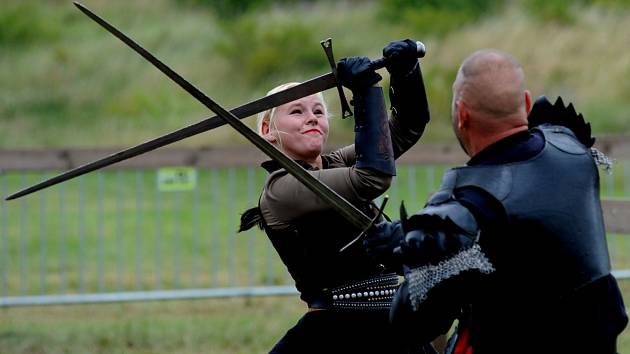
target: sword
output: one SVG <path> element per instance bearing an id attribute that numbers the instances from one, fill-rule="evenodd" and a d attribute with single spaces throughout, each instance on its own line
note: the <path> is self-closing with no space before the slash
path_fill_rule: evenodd
<path id="1" fill-rule="evenodd" d="M 214 116 L 202 120 L 196 123 L 139 144 L 77 167 L 52 177 L 8 196 L 4 200 L 12 200 L 91 172 L 148 152 L 173 143 L 208 131 L 226 124 L 226 122 L 218 116 Z M 332 72 L 309 80 L 288 89 L 250 102 L 231 110 L 232 114 L 241 119 L 248 117 L 271 108 L 332 88 L 337 85 L 335 77 Z"/>
<path id="2" fill-rule="evenodd" d="M 220 116 L 214 116 L 203 120 L 199 122 L 107 156 L 98 160 L 79 166 L 26 188 L 8 196 L 5 200 L 15 199 L 110 165 L 145 153 L 184 139 L 214 129 L 227 123 Z M 255 100 L 235 108 L 230 111 L 233 115 L 240 119 L 250 116 L 271 108 L 335 87 L 342 93 L 340 86 L 336 77 L 336 71 L 332 54 L 331 39 L 320 42 L 325 50 L 332 68 L 331 72 L 306 81 L 288 89 Z M 79 9 L 141 55 L 148 52 L 132 40 L 118 31 L 112 26 L 94 14 L 79 2 L 73 2 Z M 380 69 L 386 65 L 385 57 L 372 61 L 372 66 L 376 69 Z M 342 94 L 341 98 L 343 117 L 349 116 L 349 109 Z M 424 57 L 426 49 L 423 43 L 417 41 L 418 51 L 418 58 Z"/>
<path id="3" fill-rule="evenodd" d="M 73 3 L 85 14 L 129 46 L 187 92 L 203 104 L 267 155 L 273 159 L 321 198 L 327 202 L 338 212 L 354 225 L 362 229 L 370 225 L 371 220 L 346 200 L 316 178 L 294 161 L 243 123 L 232 113 L 223 108 L 204 93 L 131 39 L 81 4 Z"/>

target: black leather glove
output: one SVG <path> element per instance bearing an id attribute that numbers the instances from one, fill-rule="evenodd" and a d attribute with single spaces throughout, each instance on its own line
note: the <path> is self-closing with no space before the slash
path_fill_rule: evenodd
<path id="1" fill-rule="evenodd" d="M 383 57 L 387 59 L 386 64 L 386 68 L 392 76 L 403 77 L 412 72 L 418 63 L 418 59 L 417 46 L 416 42 L 410 39 L 401 40 L 390 42 L 383 50 Z"/>
<path id="2" fill-rule="evenodd" d="M 371 228 L 363 242 L 363 245 L 367 253 L 379 262 L 392 269 L 399 270 L 402 266 L 402 259 L 398 251 L 404 238 L 404 234 L 400 221 L 388 222 L 384 221 Z"/>
<path id="3" fill-rule="evenodd" d="M 347 58 L 342 58 L 337 64 L 337 75 L 341 84 L 356 93 L 355 91 L 368 88 L 379 82 L 382 78 L 382 76 L 376 72 L 371 66 L 371 60 L 366 57 L 349 57 Z"/>
<path id="4" fill-rule="evenodd" d="M 441 230 L 436 228 L 434 229 L 418 229 L 409 231 L 400 246 L 400 251 L 402 254 L 402 260 L 406 266 L 413 268 L 430 264 L 434 265 L 443 260 L 447 259 L 465 249 L 472 247 L 474 243 L 473 239 L 462 232 L 453 232 L 453 230 Z"/>
<path id="5" fill-rule="evenodd" d="M 390 129 L 392 134 L 394 153 L 396 158 L 406 151 L 420 139 L 430 118 L 429 106 L 419 62 L 416 42 L 406 39 L 389 43 L 383 50 L 383 56 L 388 59 L 386 68 L 390 73 L 390 83 L 389 94 L 392 116 Z"/>

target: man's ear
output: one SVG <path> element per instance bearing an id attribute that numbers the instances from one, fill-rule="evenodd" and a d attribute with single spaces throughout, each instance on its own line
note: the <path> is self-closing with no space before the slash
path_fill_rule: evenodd
<path id="1" fill-rule="evenodd" d="M 467 128 L 469 124 L 470 117 L 469 112 L 466 107 L 463 101 L 459 100 L 456 103 L 457 123 L 457 127 L 460 132 L 463 128 Z"/>
<path id="2" fill-rule="evenodd" d="M 531 93 L 527 90 L 524 91 L 525 99 L 525 104 L 526 114 L 529 116 L 530 111 L 531 113 L 532 104 Z"/>

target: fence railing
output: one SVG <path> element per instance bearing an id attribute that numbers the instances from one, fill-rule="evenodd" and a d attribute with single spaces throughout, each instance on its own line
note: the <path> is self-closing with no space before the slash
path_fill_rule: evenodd
<path id="1" fill-rule="evenodd" d="M 0 201 L 0 306 L 235 296 L 296 294 L 291 279 L 266 237 L 260 230 L 251 230 L 242 234 L 236 234 L 240 213 L 257 202 L 265 174 L 257 165 L 264 157 L 248 147 L 222 149 L 162 149 L 10 202 Z M 408 210 L 417 210 L 438 186 L 444 169 L 466 160 L 458 147 L 445 145 L 425 145 L 408 152 L 399 162 L 398 175 L 388 193 L 390 200 L 386 212 L 397 218 L 397 207 L 403 199 Z M 616 277 L 630 277 L 630 185 L 630 164 L 624 141 L 599 147 L 618 161 L 611 175 L 602 173 L 602 192 L 612 261 Z M 44 151 L 0 151 L 0 195 L 4 196 L 68 169 L 115 152 L 104 150 L 48 150 Z"/>

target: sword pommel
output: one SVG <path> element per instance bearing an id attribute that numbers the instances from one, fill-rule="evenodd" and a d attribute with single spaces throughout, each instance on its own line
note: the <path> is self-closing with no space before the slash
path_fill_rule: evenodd
<path id="1" fill-rule="evenodd" d="M 425 56 L 426 52 L 426 47 L 423 42 L 417 41 L 416 41 L 418 56 L 418 58 L 422 58 Z"/>
<path id="2" fill-rule="evenodd" d="M 371 64 L 372 66 L 375 70 L 380 69 L 386 66 L 387 62 L 387 58 L 380 58 L 380 59 L 373 60 Z M 418 41 L 416 41 L 417 51 L 417 56 L 418 58 L 422 58 L 425 56 L 426 52 L 426 47 L 422 42 Z"/>

